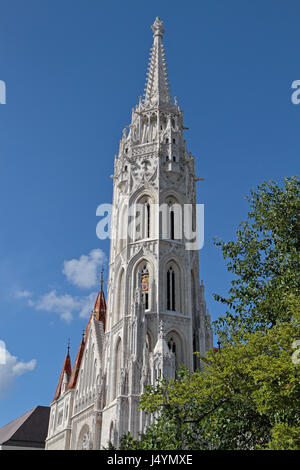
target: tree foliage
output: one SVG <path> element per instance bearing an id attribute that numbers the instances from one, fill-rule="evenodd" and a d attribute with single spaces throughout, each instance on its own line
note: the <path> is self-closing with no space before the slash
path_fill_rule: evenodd
<path id="1" fill-rule="evenodd" d="M 227 261 L 227 270 L 234 275 L 228 298 L 215 294 L 215 299 L 225 304 L 229 309 L 224 317 L 217 320 L 214 325 L 218 336 L 222 339 L 230 338 L 231 334 L 241 327 L 241 332 L 263 330 L 274 325 L 278 321 L 289 321 L 289 316 L 287 304 L 290 294 L 300 295 L 300 183 L 297 178 L 285 178 L 283 187 L 274 182 L 265 183 L 260 186 L 247 197 L 250 207 L 247 220 L 241 223 L 236 232 L 236 240 L 225 243 L 220 240 L 215 241 L 216 245 L 222 249 L 223 256 Z"/>

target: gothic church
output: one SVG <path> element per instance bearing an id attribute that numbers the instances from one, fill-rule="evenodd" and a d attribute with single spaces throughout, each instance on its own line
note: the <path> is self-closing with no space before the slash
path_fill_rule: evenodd
<path id="1" fill-rule="evenodd" d="M 146 384 L 153 383 L 161 376 L 168 378 L 175 377 L 176 369 L 182 364 L 192 370 L 200 366 L 194 350 L 204 354 L 212 345 L 212 333 L 204 296 L 204 285 L 200 283 L 198 249 L 188 249 L 182 228 L 189 222 L 182 218 L 182 206 L 190 207 L 190 225 L 195 226 L 196 189 L 195 160 L 187 150 L 184 138 L 183 114 L 176 99 L 171 99 L 162 40 L 164 31 L 162 21 L 157 17 L 152 27 L 154 40 L 151 52 L 145 94 L 133 110 L 131 123 L 123 132 L 118 155 L 115 159 L 113 181 L 113 204 L 108 284 L 107 289 L 107 306 L 103 289 L 103 280 L 72 369 L 69 351 L 66 356 L 52 403 L 46 445 L 46 450 L 91 449 L 104 449 L 111 441 L 116 447 L 120 437 L 129 430 L 136 439 L 151 422 L 151 417 L 138 409 L 139 400 Z"/>

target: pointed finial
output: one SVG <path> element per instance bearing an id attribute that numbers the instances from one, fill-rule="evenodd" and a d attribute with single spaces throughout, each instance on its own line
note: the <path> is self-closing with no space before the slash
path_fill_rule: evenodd
<path id="1" fill-rule="evenodd" d="M 163 34 L 165 31 L 163 27 L 163 23 L 160 19 L 159 17 L 156 17 L 154 24 L 152 26 L 152 30 L 154 34 L 154 37 L 159 36 L 163 37 Z"/>
<path id="2" fill-rule="evenodd" d="M 67 355 L 69 355 L 70 349 L 70 338 L 68 338 L 67 351 Z"/>
<path id="3" fill-rule="evenodd" d="M 103 279 L 104 269 L 104 265 L 102 265 L 101 274 L 100 282 L 101 286 L 101 291 L 103 291 Z"/>

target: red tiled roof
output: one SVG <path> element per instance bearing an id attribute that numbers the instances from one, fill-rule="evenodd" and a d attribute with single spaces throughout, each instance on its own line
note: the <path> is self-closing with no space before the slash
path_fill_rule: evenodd
<path id="1" fill-rule="evenodd" d="M 101 281 L 101 288 L 97 296 L 96 301 L 94 306 L 94 310 L 90 316 L 88 323 L 76 356 L 75 362 L 72 370 L 70 365 L 69 382 L 68 380 L 67 390 L 75 388 L 77 381 L 86 341 L 87 336 L 89 329 L 91 321 L 94 314 L 96 320 L 103 322 L 103 327 L 105 331 L 106 311 L 106 303 L 102 285 L 104 281 Z M 61 389 L 64 373 L 64 368 L 66 363 L 66 359 L 64 365 L 53 401 L 59 397 L 61 393 Z"/>
<path id="2" fill-rule="evenodd" d="M 85 342 L 85 341 L 84 337 L 83 337 L 80 345 L 78 351 L 75 362 L 73 368 L 71 376 L 68 384 L 67 389 L 68 391 L 70 388 L 74 388 L 76 385 L 77 380 L 81 362 L 84 350 Z"/>
<path id="3" fill-rule="evenodd" d="M 101 284 L 101 288 L 97 296 L 97 297 L 94 308 L 95 316 L 95 320 L 103 322 L 103 328 L 105 332 L 106 316 L 106 304 L 105 297 L 102 286 L 102 281 Z"/>
<path id="4" fill-rule="evenodd" d="M 69 380 L 72 372 L 71 361 L 71 359 L 69 353 L 69 351 L 66 356 L 60 376 L 58 384 L 56 390 L 53 400 L 53 401 L 57 399 L 61 394 L 61 390 L 64 377 L 65 372 L 66 373 Z"/>

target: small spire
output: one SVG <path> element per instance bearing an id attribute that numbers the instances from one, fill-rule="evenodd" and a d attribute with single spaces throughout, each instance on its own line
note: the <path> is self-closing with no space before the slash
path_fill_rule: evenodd
<path id="1" fill-rule="evenodd" d="M 104 269 L 104 265 L 102 265 L 101 274 L 100 282 L 101 286 L 101 292 L 103 292 L 103 281 L 104 283 L 103 279 Z"/>
<path id="2" fill-rule="evenodd" d="M 67 355 L 69 355 L 70 349 L 70 338 L 68 338 L 67 351 Z"/>
<path id="3" fill-rule="evenodd" d="M 80 344 L 76 358 L 71 374 L 70 379 L 67 386 L 67 390 L 70 389 L 75 388 L 77 381 L 78 376 L 81 363 L 84 350 L 84 331 L 83 329 L 83 334 L 82 341 Z"/>
<path id="4" fill-rule="evenodd" d="M 53 400 L 53 401 L 60 397 L 63 392 L 64 394 L 64 392 L 69 381 L 72 373 L 71 360 L 69 353 L 69 342 L 68 344 L 68 349 L 64 362 L 59 379 L 58 383 Z"/>
<path id="5" fill-rule="evenodd" d="M 106 317 L 106 304 L 105 297 L 103 289 L 103 283 L 104 265 L 102 265 L 101 275 L 100 280 L 100 290 L 97 296 L 95 304 L 92 313 L 95 320 L 103 322 L 103 326 L 105 331 Z"/>

